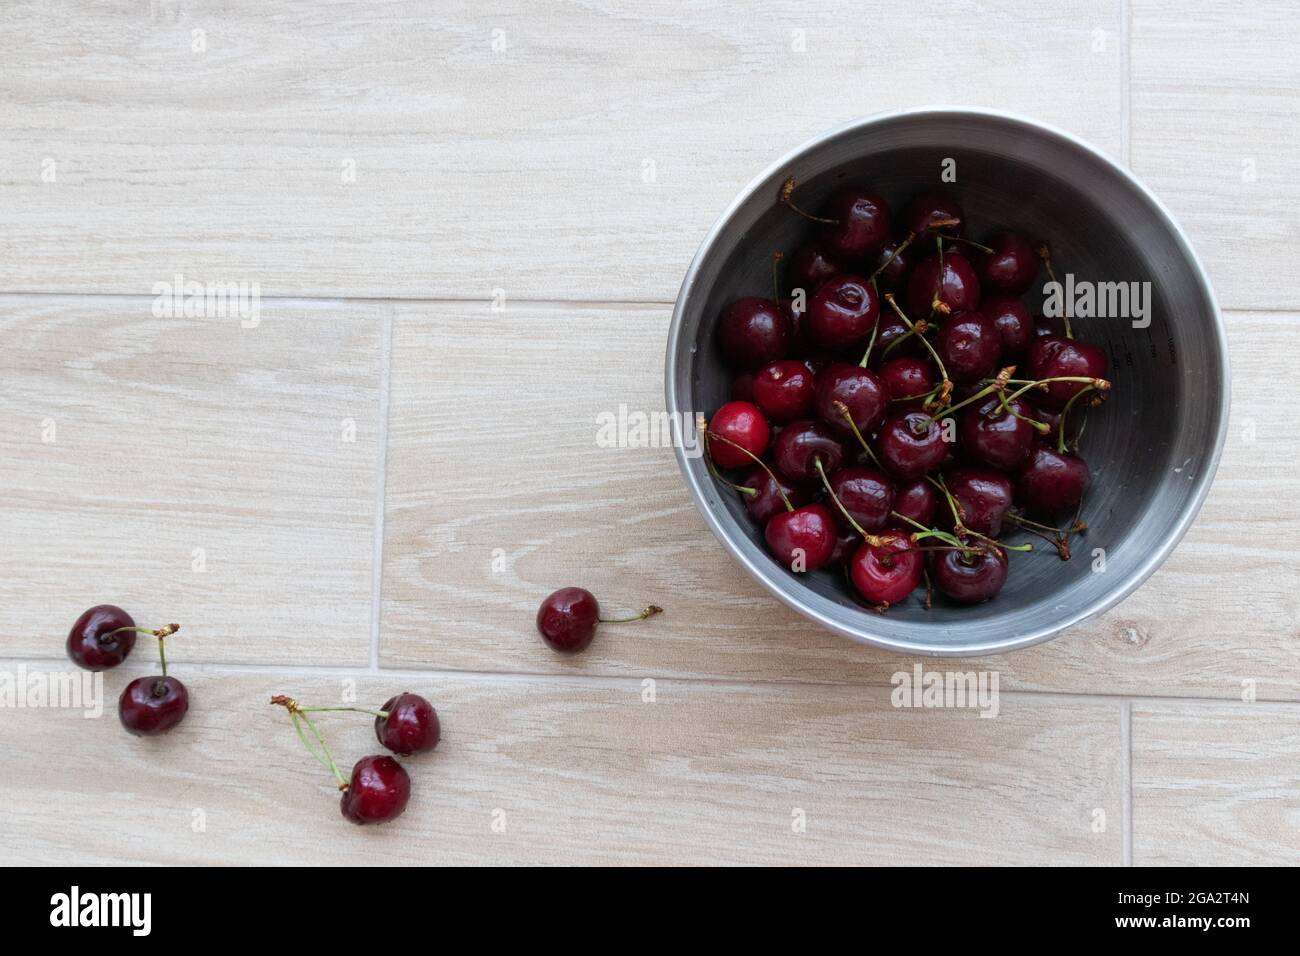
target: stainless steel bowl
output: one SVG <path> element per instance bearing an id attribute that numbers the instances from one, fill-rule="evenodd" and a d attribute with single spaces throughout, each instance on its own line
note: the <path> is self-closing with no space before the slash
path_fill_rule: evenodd
<path id="1" fill-rule="evenodd" d="M 743 295 L 770 295 L 770 253 L 793 248 L 808 231 L 807 224 L 775 202 L 781 181 L 794 174 L 800 203 L 811 208 L 842 182 L 869 184 L 898 210 L 911 194 L 938 186 L 942 160 L 956 159 L 957 191 L 973 236 L 998 223 L 1050 241 L 1058 274 L 1096 281 L 1151 281 L 1153 317 L 1145 330 L 1121 319 L 1076 319 L 1076 335 L 1109 348 L 1114 389 L 1106 405 L 1090 416 L 1082 448 L 1095 478 L 1084 509 L 1089 531 L 1074 542 L 1074 560 L 1064 563 L 1048 552 L 1011 556 L 1011 574 L 1001 594 L 983 606 L 922 608 L 913 600 L 879 616 L 856 603 L 838 571 L 796 576 L 774 562 L 736 494 L 712 481 L 703 458 L 690 456 L 677 441 L 678 462 L 702 515 L 731 555 L 773 595 L 814 622 L 857 641 L 907 652 L 956 656 L 994 653 L 1037 644 L 1115 605 L 1140 585 L 1169 555 L 1194 518 L 1211 484 L 1225 439 L 1230 397 L 1230 369 L 1224 329 L 1207 277 L 1187 239 L 1163 205 L 1125 169 L 1068 133 L 1022 118 L 992 111 L 943 108 L 882 114 L 828 132 L 782 158 L 751 183 L 713 225 L 684 278 L 670 327 L 666 366 L 666 404 L 675 422 L 710 413 L 727 400 L 730 379 L 715 345 L 715 323 L 724 305 Z"/>

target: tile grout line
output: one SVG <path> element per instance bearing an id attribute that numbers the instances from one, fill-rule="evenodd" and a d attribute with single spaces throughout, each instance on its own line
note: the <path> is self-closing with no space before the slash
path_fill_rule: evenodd
<path id="1" fill-rule="evenodd" d="M 395 308 L 390 308 L 383 321 L 379 396 L 375 504 L 375 516 L 373 526 L 372 561 L 372 601 L 370 627 L 369 672 L 379 673 L 380 629 L 382 605 L 383 562 L 386 496 L 386 470 L 391 379 L 393 327 L 395 323 Z"/>
<path id="2" fill-rule="evenodd" d="M 1132 700 L 1126 699 L 1121 702 L 1121 756 L 1124 800 L 1122 820 L 1123 832 L 1123 864 L 1129 867 L 1133 866 L 1133 778 L 1132 755 Z"/>

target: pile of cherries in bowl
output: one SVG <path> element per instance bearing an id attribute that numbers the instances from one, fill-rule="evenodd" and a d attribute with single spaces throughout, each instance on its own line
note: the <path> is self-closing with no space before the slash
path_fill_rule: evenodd
<path id="1" fill-rule="evenodd" d="M 1068 561 L 1070 537 L 1087 529 L 1081 513 L 1091 473 L 1079 450 L 1088 410 L 1101 404 L 1110 390 L 1106 351 L 1075 336 L 1068 319 L 1034 317 L 1024 300 L 1044 269 L 1054 279 L 1048 246 L 1007 228 L 970 238 L 956 196 L 934 191 L 912 198 L 897 221 L 884 199 L 865 188 L 843 187 L 814 215 L 797 207 L 792 178 L 783 185 L 778 201 L 815 224 L 806 242 L 788 255 L 773 253 L 774 298 L 746 297 L 727 305 L 717 323 L 717 344 L 733 375 L 730 399 L 705 424 L 707 458 L 717 480 L 739 493 L 775 559 L 796 574 L 841 565 L 851 588 L 865 605 L 883 612 L 922 587 L 927 608 L 935 591 L 961 605 L 993 599 L 1008 578 L 1008 551 L 1033 551 L 1033 543 L 1009 544 L 1001 538 L 1015 531 L 1038 536 Z"/>

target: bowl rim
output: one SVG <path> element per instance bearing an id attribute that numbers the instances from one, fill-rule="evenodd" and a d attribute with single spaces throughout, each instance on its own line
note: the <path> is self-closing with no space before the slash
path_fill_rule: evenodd
<path id="1" fill-rule="evenodd" d="M 1225 324 L 1208 275 L 1190 240 L 1164 203 L 1125 166 L 1080 138 L 1056 126 L 1003 110 L 960 106 L 931 106 L 883 111 L 830 128 L 786 152 L 746 184 L 710 227 L 689 265 L 677 296 L 669 328 L 665 365 L 666 407 L 675 432 L 674 452 L 698 511 L 722 546 L 762 587 L 784 604 L 827 630 L 862 644 L 905 653 L 945 657 L 972 657 L 1015 650 L 1043 643 L 1117 605 L 1144 583 L 1175 549 L 1199 513 L 1216 474 L 1225 445 L 1231 404 L 1231 370 Z M 1176 520 L 1174 528 L 1122 586 L 1086 604 L 1053 623 L 1013 637 L 987 640 L 964 646 L 899 639 L 842 624 L 809 605 L 790 589 L 787 576 L 776 577 L 777 566 L 768 561 L 763 567 L 750 560 L 729 537 L 720 518 L 706 502 L 701 478 L 691 469 L 680 434 L 675 434 L 682 415 L 674 386 L 687 300 L 693 296 L 702 264 L 718 244 L 732 218 L 761 186 L 831 139 L 885 122 L 915 117 L 937 119 L 959 117 L 982 118 L 1020 126 L 1055 137 L 1094 158 L 1123 179 L 1151 203 L 1192 268 L 1209 309 L 1219 350 L 1219 370 L 1224 383 L 1218 410 L 1218 426 L 1211 455 Z"/>

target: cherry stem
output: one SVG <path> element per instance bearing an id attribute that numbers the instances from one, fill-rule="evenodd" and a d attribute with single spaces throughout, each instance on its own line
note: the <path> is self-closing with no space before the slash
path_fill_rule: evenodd
<path id="1" fill-rule="evenodd" d="M 1050 280 L 1059 285 L 1053 266 L 1050 248 L 1046 242 L 1040 242 L 1037 252 L 1039 257 L 1043 261 Z M 1067 308 L 1063 313 L 1064 328 L 1066 337 L 1072 339 L 1073 335 Z"/>
<path id="2" fill-rule="evenodd" d="M 341 706 L 342 707 L 300 707 L 296 708 L 296 713 L 339 712 L 352 712 L 365 714 L 383 719 L 387 719 L 390 715 L 387 711 L 362 708 Z"/>
<path id="3" fill-rule="evenodd" d="M 778 193 L 779 202 L 804 218 L 819 223 L 831 225 L 839 225 L 841 220 L 815 216 L 804 211 L 795 204 L 793 198 L 793 193 L 796 186 L 796 178 L 792 176 L 785 180 Z"/>
<path id="4" fill-rule="evenodd" d="M 1077 400 L 1083 395 L 1094 390 L 1094 386 L 1089 385 L 1077 391 L 1067 402 L 1061 412 L 1058 428 L 1057 452 L 1062 454 L 1066 454 L 1066 428 L 1068 415 Z"/>
<path id="5" fill-rule="evenodd" d="M 921 319 L 916 322 L 913 327 L 900 336 L 894 339 L 883 351 L 881 357 L 883 361 L 897 348 L 901 345 L 908 339 L 914 336 L 923 338 L 925 333 L 929 327 L 927 320 Z"/>
<path id="6" fill-rule="evenodd" d="M 839 510 L 855 531 L 862 536 L 865 542 L 874 546 L 879 546 L 884 543 L 882 539 L 872 535 L 862 528 L 847 510 L 838 497 L 831 486 L 824 470 L 820 456 L 815 456 L 814 464 L 824 486 Z"/>
<path id="7" fill-rule="evenodd" d="M 858 366 L 862 368 L 867 368 L 872 351 L 876 342 L 879 329 L 879 322 L 877 321 L 873 326 L 872 331 L 866 349 Z"/>
<path id="8" fill-rule="evenodd" d="M 1108 392 L 1111 387 L 1110 382 L 1104 379 L 1079 376 L 1057 376 L 1042 379 L 1025 384 L 1006 398 L 1008 402 L 1035 388 L 1058 382 L 1082 383 L 1102 392 Z M 1024 380 L 1013 380 L 1017 382 Z"/>
<path id="9" fill-rule="evenodd" d="M 649 605 L 638 614 L 632 616 L 621 618 L 599 618 L 600 623 L 611 624 L 629 623 L 642 620 L 663 612 L 663 608 L 655 605 Z"/>
<path id="10" fill-rule="evenodd" d="M 323 736 L 295 699 L 286 695 L 276 695 L 271 698 L 270 704 L 284 706 L 288 711 L 295 728 L 305 748 L 332 773 L 338 782 L 340 791 L 346 791 L 349 785 L 347 780 L 342 774 L 327 745 Z M 308 740 L 302 729 L 304 722 L 318 741 L 320 748 L 319 754 Z"/>
<path id="11" fill-rule="evenodd" d="M 730 487 L 734 490 L 748 497 L 754 497 L 758 495 L 758 490 L 750 487 L 733 482 L 726 478 L 719 472 L 711 455 L 706 455 L 705 460 L 707 468 L 714 479 Z"/>
<path id="12" fill-rule="evenodd" d="M 1028 544 L 1015 546 L 1007 545 L 981 533 L 975 531 L 965 526 L 961 510 L 955 499 L 949 491 L 941 475 L 937 479 L 927 475 L 927 479 L 942 492 L 948 504 L 954 519 L 954 531 L 957 536 L 970 536 L 998 548 L 1005 550 L 1023 552 L 1032 551 L 1032 545 Z M 968 557 L 975 549 L 967 547 L 963 551 L 963 557 Z"/>
<path id="13" fill-rule="evenodd" d="M 945 273 L 943 235 L 935 235 L 939 267 L 931 303 L 931 316 L 936 312 L 947 314 L 950 310 L 942 300 L 941 295 Z"/>
<path id="14" fill-rule="evenodd" d="M 772 265 L 771 263 L 774 297 L 774 301 L 780 302 L 781 296 L 781 288 L 779 280 L 779 266 L 784 257 L 784 253 L 775 250 L 772 254 Z"/>
<path id="15" fill-rule="evenodd" d="M 843 416 L 858 442 L 871 460 L 879 469 L 884 470 L 874 452 L 866 441 L 852 417 L 850 410 L 842 401 L 837 400 L 832 403 L 832 408 Z"/>
<path id="16" fill-rule="evenodd" d="M 1010 513 L 1004 518 L 1030 534 L 1036 535 L 1054 546 L 1057 550 L 1061 560 L 1065 561 L 1071 558 L 1068 546 L 1068 535 L 1063 534 L 1057 529 L 1029 521 Z M 1056 537 L 1050 537 L 1044 532 L 1048 530 L 1054 532 Z"/>
<path id="17" fill-rule="evenodd" d="M 952 384 L 941 358 L 928 340 L 923 334 L 917 336 L 935 362 L 941 374 L 942 380 L 940 392 L 940 402 L 947 402 L 952 389 Z M 886 293 L 884 297 L 893 310 L 909 330 L 915 330 L 915 325 L 904 313 L 896 302 L 892 293 Z"/>
<path id="18" fill-rule="evenodd" d="M 915 238 L 915 233 L 909 232 L 905 238 L 885 260 L 876 269 L 868 278 L 868 280 L 874 282 L 877 276 L 893 262 L 907 247 Z"/>
<path id="19" fill-rule="evenodd" d="M 772 480 L 788 511 L 795 510 L 783 489 L 780 482 L 768 466 L 759 458 L 747 449 L 740 445 L 706 428 L 705 433 L 707 438 L 719 440 L 732 447 L 742 452 L 763 468 Z M 708 452 L 707 441 L 706 442 L 706 452 Z"/>
<path id="20" fill-rule="evenodd" d="M 945 236 L 950 241 L 956 241 L 973 247 L 986 254 L 994 254 L 995 250 L 987 246 L 964 237 L 958 236 Z"/>

